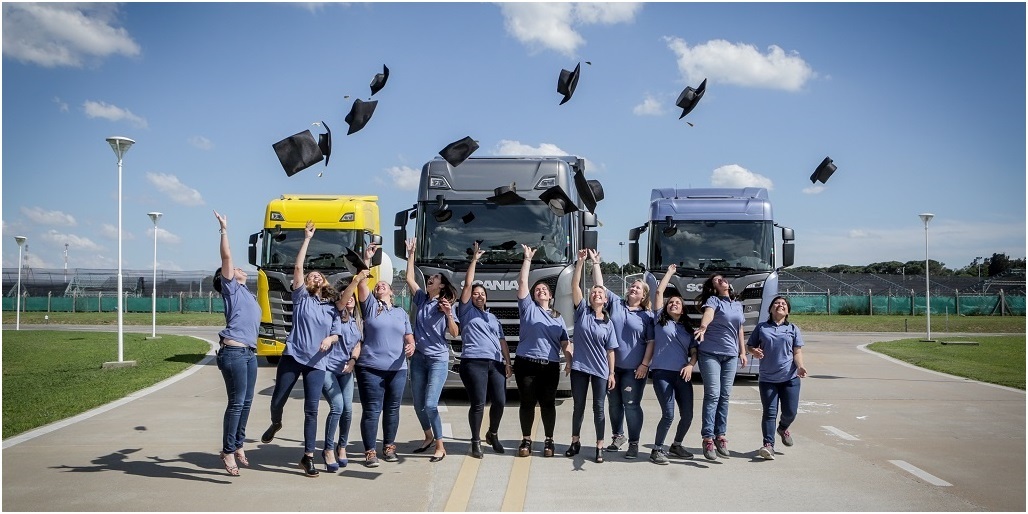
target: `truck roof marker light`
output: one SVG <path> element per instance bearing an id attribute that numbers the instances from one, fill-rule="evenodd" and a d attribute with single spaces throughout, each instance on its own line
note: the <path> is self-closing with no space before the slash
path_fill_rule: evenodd
<path id="1" fill-rule="evenodd" d="M 448 183 L 445 177 L 433 175 L 429 177 L 429 183 L 428 187 L 435 189 L 451 189 L 451 187 Z"/>
<path id="2" fill-rule="evenodd" d="M 355 219 L 355 213 L 351 212 L 347 213 L 344 213 L 341 217 L 339 221 L 342 222 L 353 222 Z"/>
<path id="3" fill-rule="evenodd" d="M 432 213 L 435 221 L 442 223 L 448 221 L 452 216 L 452 210 L 450 210 L 444 199 L 443 195 L 437 195 L 436 199 L 437 203 L 437 209 Z"/>
<path id="4" fill-rule="evenodd" d="M 280 212 L 276 211 L 272 211 L 269 216 L 270 220 L 273 221 L 285 221 L 283 216 Z"/>
<path id="5" fill-rule="evenodd" d="M 672 237 L 677 234 L 678 229 L 672 218 L 669 214 L 665 219 L 667 226 L 663 228 L 662 232 L 665 237 Z"/>
<path id="6" fill-rule="evenodd" d="M 543 178 L 536 184 L 535 189 L 548 189 L 557 185 L 556 176 L 548 176 Z"/>

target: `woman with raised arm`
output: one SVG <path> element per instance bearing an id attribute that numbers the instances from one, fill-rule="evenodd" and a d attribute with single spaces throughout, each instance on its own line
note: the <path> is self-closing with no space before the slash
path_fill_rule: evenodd
<path id="1" fill-rule="evenodd" d="M 612 432 L 612 443 L 606 448 L 608 452 L 617 452 L 626 441 L 629 445 L 624 457 L 628 459 L 637 458 L 644 416 L 641 404 L 649 370 L 647 364 L 653 356 L 653 314 L 650 308 L 649 286 L 642 280 L 636 280 L 627 290 L 623 299 L 606 287 L 606 309 L 610 314 L 618 344 L 614 351 L 614 369 L 615 387 L 608 392 L 608 403 Z M 596 253 L 593 262 L 594 283 L 603 286 L 603 281 L 599 254 Z M 623 428 L 627 419 L 627 439 Z"/>
<path id="2" fill-rule="evenodd" d="M 282 416 L 285 404 L 299 377 L 303 375 L 304 399 L 304 454 L 299 464 L 307 477 L 316 477 L 320 474 L 314 464 L 313 454 L 316 442 L 318 408 L 325 378 L 328 351 L 339 339 L 341 328 L 336 302 L 339 294 L 319 271 L 311 271 L 305 276 L 303 270 L 308 245 L 315 232 L 315 223 L 308 221 L 305 228 L 304 239 L 298 251 L 291 284 L 293 308 L 291 329 L 287 337 L 286 345 L 276 371 L 276 381 L 271 401 L 271 425 L 262 436 L 262 443 L 270 443 L 282 426 Z"/>
<path id="3" fill-rule="evenodd" d="M 606 312 L 607 292 L 601 283 L 590 288 L 588 301 L 584 301 L 581 285 L 584 264 L 587 257 L 598 263 L 599 257 L 595 250 L 580 249 L 575 265 L 572 281 L 572 299 L 575 306 L 574 328 L 575 350 L 570 364 L 567 368 L 570 378 L 573 401 L 572 442 L 564 455 L 572 457 L 581 451 L 580 433 L 583 422 L 587 392 L 592 389 L 592 407 L 596 437 L 595 462 L 600 463 L 604 462 L 603 451 L 604 427 L 605 423 L 604 404 L 607 392 L 615 386 L 614 371 L 615 359 L 614 350 L 618 345 L 610 315 Z"/>
<path id="4" fill-rule="evenodd" d="M 652 357 L 646 365 L 650 370 L 654 391 L 662 414 L 656 430 L 650 461 L 656 464 L 665 465 L 669 463 L 668 455 L 690 459 L 694 456 L 681 445 L 693 419 L 693 393 L 691 380 L 696 361 L 696 344 L 689 319 L 685 312 L 683 299 L 679 296 L 672 296 L 664 300 L 664 292 L 671 278 L 676 273 L 676 266 L 672 263 L 656 290 L 656 301 L 663 306 L 657 313 L 654 325 L 654 341 Z M 664 441 L 673 423 L 677 404 L 680 418 L 672 444 L 668 450 L 664 451 Z"/>
<path id="5" fill-rule="evenodd" d="M 326 358 L 326 377 L 323 388 L 323 394 L 330 407 L 325 426 L 325 446 L 322 453 L 328 472 L 336 472 L 341 467 L 346 467 L 348 463 L 346 449 L 352 417 L 352 402 L 354 394 L 353 370 L 361 352 L 362 326 L 356 307 L 355 292 L 362 273 L 365 279 L 369 270 L 361 270 L 352 280 L 335 304 L 340 313 L 341 332 L 339 344 L 334 344 Z"/>
<path id="6" fill-rule="evenodd" d="M 531 262 L 536 250 L 522 243 L 524 257 L 518 280 L 517 294 L 520 319 L 519 330 L 520 339 L 517 347 L 513 368 L 520 398 L 519 415 L 523 438 L 518 450 L 518 456 L 525 457 L 531 455 L 535 406 L 539 405 L 545 436 L 543 457 L 552 457 L 555 451 L 553 438 L 556 416 L 556 394 L 560 376 L 559 351 L 563 351 L 568 366 L 572 360 L 572 350 L 565 323 L 560 313 L 553 308 L 553 293 L 545 282 L 539 282 L 530 287 L 529 283 Z"/>
<path id="7" fill-rule="evenodd" d="M 220 226 L 220 247 L 221 267 L 214 272 L 213 289 L 223 296 L 226 327 L 219 333 L 220 347 L 217 353 L 217 366 L 224 378 L 228 400 L 223 419 L 222 449 L 220 454 L 227 472 L 234 476 L 239 474 L 238 465 L 250 465 L 243 450 L 247 421 L 253 398 L 257 373 L 256 343 L 261 314 L 260 308 L 255 297 L 246 287 L 247 274 L 240 268 L 234 267 L 228 241 L 226 217 L 214 212 Z"/>
<path id="8" fill-rule="evenodd" d="M 741 304 L 734 297 L 730 283 L 721 275 L 715 273 L 704 282 L 696 304 L 703 314 L 699 326 L 693 334 L 699 343 L 699 367 L 702 377 L 704 393 L 702 405 L 702 436 L 704 457 L 709 460 L 730 457 L 726 436 L 729 399 L 738 366 L 745 366 L 747 361 L 743 326 L 744 316 Z"/>
<path id="9" fill-rule="evenodd" d="M 769 307 L 769 318 L 756 326 L 747 343 L 748 352 L 760 360 L 758 385 L 762 406 L 762 425 L 763 444 L 757 453 L 766 460 L 773 460 L 775 455 L 774 441 L 776 432 L 785 446 L 792 446 L 794 442 L 788 429 L 797 416 L 800 392 L 800 380 L 808 375 L 804 366 L 802 348 L 804 344 L 799 328 L 787 320 L 791 307 L 787 298 L 776 295 Z M 781 408 L 781 419 L 778 420 L 779 404 Z"/>
<path id="10" fill-rule="evenodd" d="M 355 374 L 358 384 L 362 409 L 361 432 L 365 453 L 365 467 L 375 467 L 379 465 L 376 449 L 379 419 L 381 418 L 383 434 L 383 460 L 390 462 L 398 461 L 395 442 L 399 421 L 399 411 L 408 371 L 407 358 L 414 354 L 415 344 L 410 322 L 406 312 L 393 304 L 394 293 L 388 280 L 380 280 L 374 287 L 373 293 L 368 287 L 366 274 L 358 282 L 358 298 L 364 323 L 364 338 L 360 355 L 357 361 Z M 378 246 L 371 244 L 365 250 L 365 264 L 369 262 Z"/>
<path id="11" fill-rule="evenodd" d="M 413 406 L 425 436 L 424 443 L 412 451 L 420 454 L 434 446 L 434 453 L 429 461 L 437 462 L 443 459 L 446 453 L 442 437 L 442 424 L 438 409 L 439 399 L 448 374 L 449 356 L 449 345 L 446 338 L 446 332 L 455 337 L 459 334 L 452 303 L 456 300 L 456 290 L 444 274 L 434 274 L 426 277 L 424 290 L 416 282 L 414 261 L 416 245 L 416 237 L 406 241 L 407 253 L 406 282 L 412 294 L 412 307 L 415 319 L 413 329 L 415 344 L 415 352 L 409 361 Z"/>
<path id="12" fill-rule="evenodd" d="M 475 269 L 483 253 L 477 241 L 472 248 L 472 254 L 457 310 L 462 346 L 459 374 L 469 396 L 470 404 L 468 419 L 471 435 L 471 457 L 483 458 L 480 439 L 480 430 L 482 426 L 485 404 L 490 400 L 489 421 L 486 439 L 496 453 L 505 453 L 505 449 L 499 440 L 497 434 L 502 417 L 506 396 L 506 380 L 512 373 L 509 349 L 500 323 L 496 316 L 489 312 L 487 305 L 487 292 L 481 283 L 474 283 Z"/>

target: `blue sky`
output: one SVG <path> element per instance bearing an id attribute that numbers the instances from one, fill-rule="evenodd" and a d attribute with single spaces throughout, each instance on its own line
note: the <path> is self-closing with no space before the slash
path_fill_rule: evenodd
<path id="1" fill-rule="evenodd" d="M 576 154 L 589 160 L 588 176 L 602 181 L 606 198 L 597 207 L 604 260 L 619 261 L 628 229 L 645 222 L 650 189 L 657 187 L 768 186 L 778 222 L 796 229 L 797 265 L 861 264 L 924 259 L 924 226 L 916 214 L 932 211 L 930 256 L 955 269 L 996 252 L 1025 257 L 1025 225 L 1025 4 L 671 3 L 622 4 L 358 3 L 348 4 L 218 3 L 41 4 L 3 3 L 2 266 L 17 266 L 16 234 L 28 236 L 30 266 L 63 269 L 66 242 L 71 269 L 117 267 L 117 160 L 104 138 L 118 134 L 136 140 L 123 165 L 124 268 L 152 268 L 154 228 L 146 212 L 164 212 L 158 226 L 158 266 L 168 270 L 212 269 L 218 265 L 216 209 L 228 216 L 233 251 L 244 261 L 247 235 L 259 230 L 267 201 L 283 193 L 378 194 L 387 249 L 392 249 L 392 214 L 415 203 L 419 168 L 447 143 L 471 134 L 482 145 L 476 155 L 543 153 Z M 270 145 L 322 119 L 335 129 L 332 160 L 287 179 Z M 344 118 L 354 97 L 368 99 L 370 80 L 386 63 L 392 72 L 373 118 L 363 131 L 346 137 Z M 673 105 L 681 89 L 708 79 L 706 96 L 683 121 Z M 555 88 L 558 72 L 583 62 L 582 77 L 572 100 L 561 106 Z M 840 167 L 826 185 L 811 186 L 808 176 L 826 155 Z"/>

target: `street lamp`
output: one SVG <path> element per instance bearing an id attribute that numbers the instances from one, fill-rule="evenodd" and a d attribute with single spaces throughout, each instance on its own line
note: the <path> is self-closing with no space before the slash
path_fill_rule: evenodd
<path id="1" fill-rule="evenodd" d="M 157 265 L 157 223 L 163 214 L 159 212 L 150 212 L 148 214 L 154 225 L 154 258 L 152 291 L 152 318 L 153 322 L 151 339 L 156 339 L 156 287 Z"/>
<path id="2" fill-rule="evenodd" d="M 620 250 L 621 275 L 623 286 L 623 296 L 625 293 L 626 288 L 627 290 L 627 285 L 625 281 L 625 263 L 623 253 L 624 255 L 624 250 L 625 242 L 619 242 Z"/>
<path id="3" fill-rule="evenodd" d="M 976 260 L 978 268 L 978 276 L 979 282 L 981 279 L 981 266 L 984 260 L 984 257 L 979 256 L 981 257 L 976 257 Z"/>
<path id="4" fill-rule="evenodd" d="M 16 331 L 20 329 L 20 313 L 21 309 L 20 305 L 21 293 L 21 281 L 22 259 L 22 248 L 27 239 L 25 236 L 15 236 L 15 239 L 19 247 L 18 268 L 17 288 L 16 297 Z"/>
<path id="5" fill-rule="evenodd" d="M 929 213 L 922 213 L 918 215 L 924 223 L 925 231 L 925 254 L 926 252 L 925 265 L 926 295 L 926 342 L 931 342 L 931 329 L 930 306 L 929 273 L 928 240 L 928 224 L 933 218 L 935 214 Z"/>
<path id="6" fill-rule="evenodd" d="M 122 241 L 123 237 L 122 224 L 122 170 L 123 156 L 134 143 L 134 140 L 121 136 L 113 136 L 106 139 L 117 156 L 118 174 L 118 249 L 117 298 L 118 346 L 118 363 L 124 362 L 123 353 L 123 284 L 122 261 Z"/>

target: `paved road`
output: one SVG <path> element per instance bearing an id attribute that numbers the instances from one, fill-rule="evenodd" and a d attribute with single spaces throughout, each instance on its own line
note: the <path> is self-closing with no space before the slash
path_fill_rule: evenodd
<path id="1" fill-rule="evenodd" d="M 300 511 L 710 511 L 1025 511 L 1025 393 L 916 369 L 860 349 L 865 344 L 902 335 L 809 333 L 804 357 L 813 376 L 803 381 L 801 413 L 792 431 L 797 445 L 779 448 L 776 461 L 758 460 L 760 406 L 755 382 L 741 378 L 736 382 L 729 419 L 730 460 L 674 460 L 670 466 L 655 466 L 644 458 L 627 462 L 619 452 L 600 465 L 582 457 L 523 458 L 486 452 L 485 460 L 468 458 L 466 400 L 459 394 L 444 395 L 449 457 L 436 465 L 410 451 L 421 441 L 421 431 L 409 402 L 402 407 L 399 440 L 401 462 L 368 469 L 354 463 L 337 474 L 308 479 L 295 466 L 300 455 L 302 412 L 299 399 L 287 403 L 284 429 L 273 443 L 247 446 L 252 467 L 237 477 L 227 477 L 217 456 L 225 388 L 212 361 L 205 361 L 171 383 L 86 415 L 41 435 L 29 434 L 3 441 L 3 509 L 21 511 Z M 258 437 L 266 426 L 275 369 L 262 365 L 250 426 L 251 437 Z M 571 401 L 558 405 L 557 450 L 561 456 L 570 438 Z M 506 408 L 500 435 L 510 449 L 519 441 L 516 401 Z M 644 398 L 645 421 L 643 443 L 648 447 L 658 418 L 655 397 L 649 388 Z M 161 329 L 213 340 L 217 327 L 177 328 Z M 698 453 L 698 418 L 686 437 L 686 447 Z M 359 424 L 355 421 L 350 437 L 359 441 Z M 583 429 L 584 441 L 592 438 L 588 420 Z M 360 449 L 351 443 L 351 459 L 358 460 Z M 695 384 L 697 414 L 702 386 Z"/>

